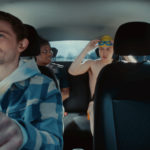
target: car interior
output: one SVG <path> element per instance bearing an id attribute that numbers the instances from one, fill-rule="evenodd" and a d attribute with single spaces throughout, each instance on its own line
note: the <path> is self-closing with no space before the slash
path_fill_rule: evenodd
<path id="1" fill-rule="evenodd" d="M 48 40 L 53 48 L 54 52 L 53 64 L 61 70 L 65 70 L 70 90 L 70 95 L 63 103 L 65 110 L 68 114 L 64 118 L 64 150 L 71 150 L 76 148 L 80 148 L 86 150 L 101 150 L 99 149 L 108 150 L 148 150 L 150 147 L 148 140 L 150 136 L 148 128 L 149 128 L 150 122 L 148 117 L 149 111 L 148 93 L 149 77 L 149 65 L 146 60 L 149 60 L 150 50 L 150 46 L 146 43 L 150 43 L 150 31 L 149 33 L 150 27 L 146 24 L 150 22 L 150 1 L 148 0 L 65 0 L 4 0 L 6 1 L 0 0 L 0 10 L 11 13 L 21 19 L 23 23 L 31 25 L 35 27 L 39 35 Z M 96 86 L 95 97 L 95 122 L 94 136 L 92 136 L 90 129 L 90 124 L 87 118 L 87 110 L 90 99 L 89 78 L 88 73 L 76 76 L 71 75 L 68 73 L 68 69 L 76 57 L 90 40 L 97 39 L 104 34 L 114 37 L 114 53 L 120 58 L 124 55 L 133 55 L 140 62 L 136 64 L 132 63 L 126 64 L 120 61 L 111 65 L 106 66 L 99 74 Z M 69 48 L 58 46 L 58 48 L 56 42 L 66 42 Z M 97 49 L 96 48 L 90 56 L 94 58 L 99 58 Z M 72 41 L 81 42 L 85 42 L 84 44 L 72 45 Z M 132 22 L 127 28 L 121 25 Z M 70 55 L 73 51 L 75 55 Z M 103 91 L 101 96 L 99 91 Z M 64 56 L 68 50 L 67 56 Z"/>

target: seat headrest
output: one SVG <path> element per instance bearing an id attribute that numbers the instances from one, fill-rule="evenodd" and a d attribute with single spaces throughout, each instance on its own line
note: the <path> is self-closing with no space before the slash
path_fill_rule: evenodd
<path id="1" fill-rule="evenodd" d="M 30 25 L 24 24 L 26 31 L 27 29 L 28 37 L 27 37 L 29 41 L 29 44 L 26 50 L 21 53 L 21 55 L 22 57 L 27 56 L 36 56 L 40 54 L 40 47 L 39 40 L 39 36 L 37 32 L 34 27 Z"/>
<path id="2" fill-rule="evenodd" d="M 127 22 L 129 23 L 122 24 L 118 29 L 116 32 L 114 40 L 114 53 L 118 55 L 133 55 L 138 56 L 146 55 L 150 55 L 150 24 L 145 22 Z"/>
<path id="3" fill-rule="evenodd" d="M 53 53 L 53 56 L 51 57 L 55 58 L 58 52 L 58 49 L 54 47 L 51 48 L 51 49 Z"/>

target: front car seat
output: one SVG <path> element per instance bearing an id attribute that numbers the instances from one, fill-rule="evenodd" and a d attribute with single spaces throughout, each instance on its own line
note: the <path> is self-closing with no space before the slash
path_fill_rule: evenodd
<path id="1" fill-rule="evenodd" d="M 95 107 L 94 136 L 94 150 L 150 150 L 150 141 L 149 143 L 150 135 L 150 88 L 149 90 L 150 82 L 150 62 L 131 63 L 119 62 L 114 63 L 110 64 L 103 68 L 98 77 L 96 86 L 95 95 L 95 102 L 94 109 Z M 124 24 L 119 27 L 116 33 L 114 41 L 114 50 L 115 54 L 119 56 L 130 55 L 138 55 L 136 56 L 150 55 L 150 24 L 143 22 L 130 22 Z"/>

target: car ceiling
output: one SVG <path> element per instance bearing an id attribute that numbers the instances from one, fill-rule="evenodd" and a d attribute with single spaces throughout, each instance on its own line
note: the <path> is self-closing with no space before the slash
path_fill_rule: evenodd
<path id="1" fill-rule="evenodd" d="M 39 34 L 51 41 L 64 40 L 89 40 L 97 38 L 104 34 L 108 34 L 114 37 L 116 31 L 119 26 L 124 23 L 132 21 L 143 21 L 150 22 L 150 0 L 0 0 L 0 10 L 2 10 L 13 14 L 20 18 L 24 23 L 32 25 L 38 30 Z"/>

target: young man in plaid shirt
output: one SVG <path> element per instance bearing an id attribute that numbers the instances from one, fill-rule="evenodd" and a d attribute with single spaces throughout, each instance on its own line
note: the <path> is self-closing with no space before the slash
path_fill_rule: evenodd
<path id="1" fill-rule="evenodd" d="M 34 58 L 28 59 L 20 58 L 20 54 L 25 51 L 29 43 L 24 28 L 23 23 L 17 18 L 11 14 L 0 11 L 0 112 L 0 149 L 7 150 L 15 150 L 19 149 L 26 150 L 59 150 L 63 149 L 63 130 L 62 115 L 63 117 L 62 101 L 60 93 L 56 87 L 53 80 L 41 74 L 36 65 Z"/>

